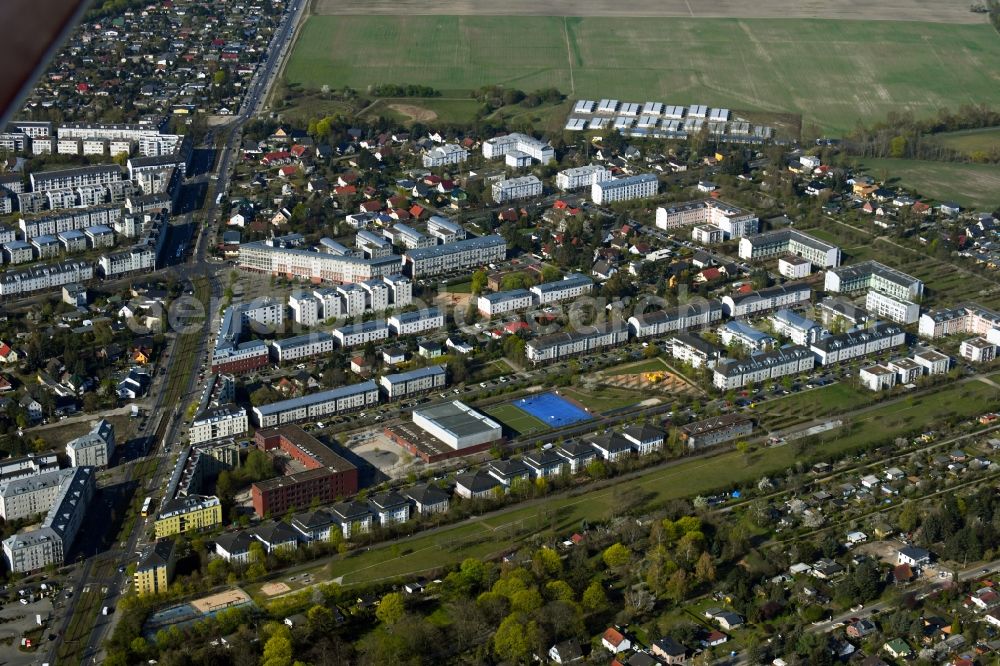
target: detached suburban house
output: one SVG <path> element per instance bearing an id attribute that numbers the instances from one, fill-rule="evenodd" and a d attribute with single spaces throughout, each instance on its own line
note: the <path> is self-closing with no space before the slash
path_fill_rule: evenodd
<path id="1" fill-rule="evenodd" d="M 929 565 L 931 561 L 931 553 L 923 548 L 908 546 L 898 550 L 897 563 L 910 565 L 912 567 L 919 568 Z"/>

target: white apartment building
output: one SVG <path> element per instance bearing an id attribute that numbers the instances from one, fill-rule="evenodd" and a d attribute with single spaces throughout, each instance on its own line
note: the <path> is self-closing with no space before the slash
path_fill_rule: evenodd
<path id="1" fill-rule="evenodd" d="M 287 236 L 254 243 L 240 244 L 239 264 L 241 268 L 273 275 L 281 275 L 313 282 L 342 283 L 354 283 L 400 273 L 402 258 L 396 255 L 372 258 L 364 258 L 356 256 L 342 256 L 310 251 L 296 246 L 298 242 Z"/>
<path id="2" fill-rule="evenodd" d="M 87 237 L 81 230 L 71 230 L 58 233 L 57 238 L 67 253 L 72 253 L 85 251 L 88 246 Z"/>
<path id="3" fill-rule="evenodd" d="M 442 366 L 436 365 L 418 369 L 412 371 L 381 376 L 380 382 L 382 390 L 389 400 L 393 400 L 436 389 L 446 387 L 446 372 Z"/>
<path id="4" fill-rule="evenodd" d="M 558 172 L 556 178 L 556 187 L 563 191 L 568 191 L 586 188 L 591 188 L 595 183 L 607 181 L 612 179 L 611 171 L 603 166 L 591 164 L 586 166 L 571 168 Z"/>
<path id="5" fill-rule="evenodd" d="M 594 202 L 599 205 L 621 201 L 651 197 L 656 195 L 658 190 L 658 180 L 655 174 L 642 174 L 623 178 L 594 182 L 591 188 L 591 197 Z"/>
<path id="6" fill-rule="evenodd" d="M 768 380 L 810 371 L 815 366 L 815 358 L 809 350 L 802 346 L 791 346 L 779 349 L 751 355 L 747 360 L 723 359 L 716 365 L 713 375 L 713 385 L 722 390 L 727 390 L 741 388 L 751 383 L 760 383 Z"/>
<path id="7" fill-rule="evenodd" d="M 270 342 L 270 356 L 278 365 L 301 359 L 310 359 L 315 357 L 332 353 L 334 349 L 334 337 L 330 333 L 322 332 L 317 332 Z"/>
<path id="8" fill-rule="evenodd" d="M 3 244 L 2 249 L 3 259 L 4 263 L 13 265 L 30 262 L 34 259 L 34 251 L 31 244 L 23 241 L 13 241 L 8 243 Z"/>
<path id="9" fill-rule="evenodd" d="M 899 299 L 918 302 L 923 292 L 923 283 L 918 279 L 872 260 L 826 271 L 824 289 L 828 292 L 849 293 L 866 289 L 874 290 Z"/>
<path id="10" fill-rule="evenodd" d="M 356 235 L 355 244 L 357 248 L 361 250 L 367 258 L 379 258 L 388 256 L 392 254 L 392 247 L 391 242 L 387 239 L 366 229 L 360 229 Z"/>
<path id="11" fill-rule="evenodd" d="M 865 308 L 869 313 L 879 318 L 885 318 L 901 324 L 910 324 L 917 323 L 920 317 L 920 308 L 918 304 L 906 300 L 898 299 L 878 291 L 871 290 L 866 294 Z"/>
<path id="12" fill-rule="evenodd" d="M 722 298 L 722 307 L 725 315 L 731 317 L 748 317 L 756 313 L 763 312 L 779 308 L 787 308 L 810 300 L 812 291 L 808 284 L 790 283 L 744 294 L 727 295 Z"/>
<path id="13" fill-rule="evenodd" d="M 494 182 L 492 186 L 492 195 L 494 202 L 500 204 L 515 200 L 533 197 L 541 195 L 543 190 L 541 181 L 534 175 L 526 176 Z"/>
<path id="14" fill-rule="evenodd" d="M 929 349 L 914 354 L 913 359 L 915 362 L 922 366 L 928 375 L 946 374 L 950 366 L 950 357 L 933 349 Z"/>
<path id="15" fill-rule="evenodd" d="M 978 363 L 986 363 L 994 360 L 996 356 L 996 345 L 980 337 L 965 340 L 960 344 L 959 352 L 961 356 L 971 362 Z"/>
<path id="16" fill-rule="evenodd" d="M 195 416 L 189 430 L 190 444 L 195 445 L 218 439 L 240 437 L 249 431 L 249 420 L 246 408 L 232 403 L 226 403 L 221 405 L 209 407 Z"/>
<path id="17" fill-rule="evenodd" d="M 79 467 L 69 470 L 50 505 L 45 519 L 38 529 L 14 535 L 3 541 L 3 549 L 11 571 L 21 573 L 42 569 L 48 566 L 65 564 L 65 555 L 71 548 L 82 523 L 96 486 L 94 471 L 88 467 Z"/>
<path id="18" fill-rule="evenodd" d="M 484 141 L 482 145 L 482 151 L 485 158 L 490 159 L 497 159 L 503 157 L 509 152 L 516 150 L 525 153 L 542 164 L 547 164 L 554 160 L 554 149 L 549 144 L 524 134 L 518 133 L 512 133 Z"/>
<path id="19" fill-rule="evenodd" d="M 389 309 L 390 305 L 390 295 L 391 291 L 388 285 L 382 280 L 372 280 L 359 283 L 360 288 L 366 293 L 366 307 L 368 311 L 380 312 Z"/>
<path id="20" fill-rule="evenodd" d="M 840 248 L 793 229 L 778 230 L 741 238 L 739 245 L 739 256 L 743 259 L 764 259 L 784 255 L 795 255 L 806 259 L 813 264 L 823 268 L 838 267 L 842 258 Z"/>
<path id="21" fill-rule="evenodd" d="M 670 339 L 670 348 L 672 357 L 676 359 L 689 364 L 694 368 L 706 367 L 710 369 L 714 368 L 722 356 L 721 350 L 702 338 L 690 333 L 683 332 Z"/>
<path id="22" fill-rule="evenodd" d="M 438 215 L 433 215 L 428 221 L 427 226 L 428 234 L 438 239 L 441 244 L 447 244 L 466 239 L 467 235 L 466 230 L 459 224 L 445 217 Z"/>
<path id="23" fill-rule="evenodd" d="M 786 309 L 782 309 L 777 311 L 770 316 L 771 327 L 775 334 L 789 339 L 794 345 L 807 345 L 817 340 L 822 332 L 820 326 L 813 321 Z"/>
<path id="24" fill-rule="evenodd" d="M 781 256 L 778 261 L 778 273 L 784 277 L 795 280 L 799 280 L 807 278 L 812 272 L 812 263 L 807 259 L 797 256 Z"/>
<path id="25" fill-rule="evenodd" d="M 379 399 L 379 388 L 373 380 L 359 383 L 292 399 L 254 407 L 253 412 L 258 427 L 270 427 L 298 421 L 315 419 L 365 408 L 377 404 Z"/>
<path id="26" fill-rule="evenodd" d="M 531 308 L 534 301 L 532 292 L 525 289 L 515 289 L 506 291 L 480 295 L 477 302 L 479 312 L 486 317 L 492 317 L 498 314 Z"/>
<path id="27" fill-rule="evenodd" d="M 622 322 L 616 321 L 593 326 L 582 326 L 578 330 L 559 332 L 530 340 L 526 345 L 526 358 L 533 363 L 547 362 L 598 349 L 625 343 L 628 339 L 628 327 Z"/>
<path id="28" fill-rule="evenodd" d="M 0 274 L 0 297 L 13 297 L 57 288 L 70 283 L 90 281 L 94 276 L 94 266 L 91 262 L 73 260 L 47 265 L 37 266 L 18 271 L 8 271 Z"/>
<path id="29" fill-rule="evenodd" d="M 62 247 L 58 240 L 52 236 L 38 236 L 33 238 L 30 242 L 38 259 L 45 259 L 57 257 L 62 251 Z"/>
<path id="30" fill-rule="evenodd" d="M 341 298 L 342 306 L 342 313 L 346 316 L 352 317 L 364 314 L 366 310 L 367 295 L 364 289 L 357 284 L 345 284 L 337 287 L 337 292 Z"/>
<path id="31" fill-rule="evenodd" d="M 316 325 L 320 320 L 320 302 L 314 295 L 301 291 L 294 291 L 289 295 L 288 302 L 289 308 L 292 314 L 292 320 L 298 324 L 311 327 Z"/>
<path id="32" fill-rule="evenodd" d="M 668 334 L 691 329 L 703 328 L 722 320 L 723 314 L 723 307 L 719 301 L 712 300 L 695 303 L 691 303 L 664 310 L 638 313 L 629 318 L 628 323 L 631 334 L 638 338 L 664 336 Z"/>
<path id="33" fill-rule="evenodd" d="M 33 192 L 46 192 L 54 190 L 72 189 L 84 186 L 97 185 L 106 185 L 122 179 L 122 168 L 116 165 L 108 166 L 98 165 L 50 171 L 34 172 L 30 175 L 31 188 Z"/>
<path id="34" fill-rule="evenodd" d="M 72 467 L 88 466 L 101 468 L 109 466 L 113 458 L 115 447 L 115 437 L 114 426 L 103 418 L 92 425 L 91 431 L 66 443 L 66 452 Z"/>
<path id="35" fill-rule="evenodd" d="M 1000 329 L 1000 314 L 974 303 L 967 303 L 949 309 L 939 310 L 933 310 L 920 316 L 918 327 L 918 333 L 921 337 L 934 338 L 962 333 L 981 336 L 988 336 L 993 329 Z"/>
<path id="36" fill-rule="evenodd" d="M 71 469 L 49 471 L 0 483 L 0 516 L 7 522 L 30 517 L 47 512 L 58 495 L 63 482 L 74 474 Z"/>
<path id="37" fill-rule="evenodd" d="M 156 252 L 151 248 L 143 246 L 137 246 L 128 250 L 116 253 L 103 255 L 99 258 L 98 264 L 101 274 L 105 277 L 121 275 L 134 272 L 155 270 Z"/>
<path id="38" fill-rule="evenodd" d="M 459 164 L 468 160 L 468 151 L 460 145 L 454 144 L 443 144 L 425 152 L 422 156 L 422 163 L 425 168 L 431 168 L 443 166 L 451 164 Z"/>
<path id="39" fill-rule="evenodd" d="M 61 138 L 97 139 L 109 139 L 138 140 L 146 136 L 159 134 L 157 128 L 150 123 L 122 124 L 78 122 L 68 122 L 59 126 L 57 130 L 57 136 Z"/>
<path id="40" fill-rule="evenodd" d="M 339 317 L 343 315 L 343 300 L 340 294 L 336 289 L 330 288 L 315 289 L 312 294 L 317 301 L 317 316 L 319 321 L 325 321 Z"/>
<path id="41" fill-rule="evenodd" d="M 548 282 L 533 286 L 529 290 L 534 296 L 536 302 L 542 305 L 578 297 L 591 293 L 594 282 L 591 277 L 579 273 L 567 275 L 561 280 Z"/>
<path id="42" fill-rule="evenodd" d="M 394 307 L 401 308 L 410 305 L 412 301 L 412 281 L 408 278 L 400 274 L 396 274 L 383 277 L 383 280 L 389 288 L 391 296 L 391 302 Z"/>
<path id="43" fill-rule="evenodd" d="M 117 206 L 105 205 L 77 210 L 70 210 L 32 218 L 21 217 L 18 221 L 18 225 L 23 235 L 26 240 L 43 235 L 53 236 L 63 231 L 76 230 L 81 230 L 92 226 L 113 224 L 121 218 L 121 208 Z"/>
<path id="44" fill-rule="evenodd" d="M 412 277 L 416 278 L 447 273 L 504 260 L 507 248 L 505 239 L 498 235 L 478 237 L 430 248 L 424 248 L 408 251 L 404 256 L 406 265 Z"/>
<path id="45" fill-rule="evenodd" d="M 859 372 L 859 379 L 868 389 L 876 392 L 892 388 L 896 383 L 896 372 L 883 365 L 880 364 L 861 368 Z"/>
<path id="46" fill-rule="evenodd" d="M 756 215 L 731 204 L 715 199 L 698 200 L 656 208 L 656 226 L 665 230 L 681 227 L 707 224 L 721 229 L 727 238 L 738 238 L 757 233 L 759 226 L 759 221 Z"/>
<path id="47" fill-rule="evenodd" d="M 58 139 L 56 143 L 56 149 L 58 154 L 63 155 L 79 155 L 81 152 L 81 141 L 78 139 Z"/>
<path id="48" fill-rule="evenodd" d="M 896 373 L 898 382 L 902 384 L 908 384 L 914 382 L 923 375 L 924 367 L 913 359 L 904 357 L 892 360 L 885 364 L 887 368 Z"/>
<path id="49" fill-rule="evenodd" d="M 409 249 L 432 247 L 438 244 L 436 237 L 430 237 L 403 223 L 396 223 L 391 229 L 386 231 L 386 235 L 391 235 L 395 243 Z"/>
<path id="50" fill-rule="evenodd" d="M 859 357 L 866 356 L 897 347 L 905 345 L 905 333 L 901 327 L 895 324 L 880 323 L 868 329 L 829 336 L 821 339 L 811 344 L 810 348 L 820 365 L 827 365 L 851 360 Z"/>
<path id="51" fill-rule="evenodd" d="M 436 306 L 431 308 L 421 309 L 396 314 L 388 319 L 389 329 L 396 335 L 410 335 L 444 328 L 444 316 Z"/>
<path id="52" fill-rule="evenodd" d="M 347 348 L 387 339 L 389 335 L 389 328 L 384 321 L 372 321 L 345 326 L 333 330 L 332 333 L 341 347 Z"/>
<path id="53" fill-rule="evenodd" d="M 773 348 L 778 342 L 769 335 L 754 328 L 745 322 L 738 320 L 731 320 L 721 327 L 718 332 L 722 343 L 728 347 L 735 344 L 743 346 L 752 351 L 763 351 Z"/>

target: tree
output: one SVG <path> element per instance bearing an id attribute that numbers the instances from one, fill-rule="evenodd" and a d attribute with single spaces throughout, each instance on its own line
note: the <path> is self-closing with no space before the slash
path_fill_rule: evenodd
<path id="1" fill-rule="evenodd" d="M 562 574 L 563 566 L 562 561 L 558 553 L 550 548 L 544 547 L 537 550 L 533 557 L 533 568 L 537 576 L 557 577 Z"/>
<path id="2" fill-rule="evenodd" d="M 549 265 L 543 267 L 541 274 L 541 281 L 544 283 L 560 280 L 562 276 L 562 272 L 557 267 Z"/>
<path id="3" fill-rule="evenodd" d="M 552 600 L 569 601 L 573 601 L 575 595 L 569 584 L 562 580 L 554 580 L 546 584 L 545 589 L 546 597 Z"/>
<path id="4" fill-rule="evenodd" d="M 608 602 L 606 594 L 602 585 L 599 581 L 595 580 L 590 583 L 583 593 L 581 600 L 582 606 L 587 610 L 593 612 L 604 610 L 607 606 Z"/>
<path id="5" fill-rule="evenodd" d="M 309 609 L 306 614 L 310 632 L 316 634 L 326 634 L 333 630 L 336 624 L 333 612 L 329 609 L 322 605 L 316 604 Z"/>
<path id="6" fill-rule="evenodd" d="M 405 612 L 405 601 L 402 595 L 396 592 L 392 592 L 383 596 L 376 610 L 376 618 L 384 624 L 391 627 L 402 618 Z"/>
<path id="7" fill-rule="evenodd" d="M 695 574 L 699 582 L 705 583 L 714 581 L 716 577 L 716 571 L 711 557 L 708 552 L 703 552 L 696 563 L 695 570 Z"/>
<path id="8" fill-rule="evenodd" d="M 482 269 L 480 269 L 473 273 L 471 280 L 471 286 L 470 290 L 473 295 L 481 293 L 487 284 L 488 278 L 486 271 Z"/>
<path id="9" fill-rule="evenodd" d="M 538 642 L 539 634 L 537 624 L 533 621 L 523 621 L 522 617 L 517 614 L 512 614 L 505 618 L 495 632 L 493 639 L 493 649 L 497 656 L 510 662 L 526 662 Z"/>
<path id="10" fill-rule="evenodd" d="M 607 548 L 602 554 L 602 558 L 606 566 L 615 569 L 626 566 L 631 561 L 631 553 L 628 548 L 620 543 L 615 543 Z"/>
<path id="11" fill-rule="evenodd" d="M 272 634 L 265 644 L 262 659 L 262 666 L 291 666 L 293 658 L 293 648 L 291 638 L 291 634 L 289 628 L 283 625 L 277 625 Z"/>

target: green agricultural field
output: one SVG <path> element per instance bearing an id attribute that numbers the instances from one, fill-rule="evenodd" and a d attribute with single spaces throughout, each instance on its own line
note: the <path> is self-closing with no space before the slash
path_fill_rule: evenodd
<path id="1" fill-rule="evenodd" d="M 918 115 L 965 103 L 1000 104 L 1000 76 L 990 68 L 1000 57 L 1000 40 L 990 25 L 946 25 L 915 22 L 803 20 L 636 18 L 571 18 L 535 16 L 313 16 L 304 25 L 285 72 L 288 81 L 309 88 L 351 86 L 363 92 L 376 83 L 421 84 L 438 88 L 445 97 L 462 97 L 477 86 L 497 84 L 529 90 L 555 86 L 571 98 L 655 99 L 678 104 L 698 103 L 754 111 L 802 114 L 806 123 L 816 123 L 827 132 L 846 132 L 859 120 L 882 119 L 889 110 L 911 110 Z"/>
<path id="2" fill-rule="evenodd" d="M 967 155 L 971 155 L 977 152 L 982 152 L 988 155 L 991 151 L 1000 150 L 1000 127 L 983 128 L 943 133 L 928 137 L 931 141 Z"/>
<path id="3" fill-rule="evenodd" d="M 519 435 L 528 435 L 548 430 L 548 426 L 540 420 L 510 403 L 502 403 L 502 404 L 487 408 L 485 411 L 508 428 L 514 431 Z"/>
<path id="4" fill-rule="evenodd" d="M 991 165 L 896 159 L 866 159 L 861 163 L 867 172 L 877 178 L 887 177 L 888 181 L 917 191 L 920 195 L 940 201 L 955 201 L 965 206 L 991 209 L 1000 204 L 1000 166 Z"/>

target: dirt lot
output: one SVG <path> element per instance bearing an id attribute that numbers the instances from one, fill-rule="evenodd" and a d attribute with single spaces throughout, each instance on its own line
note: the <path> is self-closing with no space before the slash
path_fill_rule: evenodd
<path id="1" fill-rule="evenodd" d="M 499 4 L 482 0 L 434 0 L 427 2 L 412 0 L 371 0 L 362 4 L 351 0 L 316 0 L 314 13 L 321 15 L 486 15 L 663 17 L 709 18 L 804 18 L 872 20 L 898 20 L 963 24 L 986 23 L 985 15 L 970 12 L 967 0 L 847 0 L 760 0 L 754 3 L 743 0 L 631 0 L 627 2 L 612 0 L 592 0 L 582 3 L 572 0 L 509 0 Z"/>

